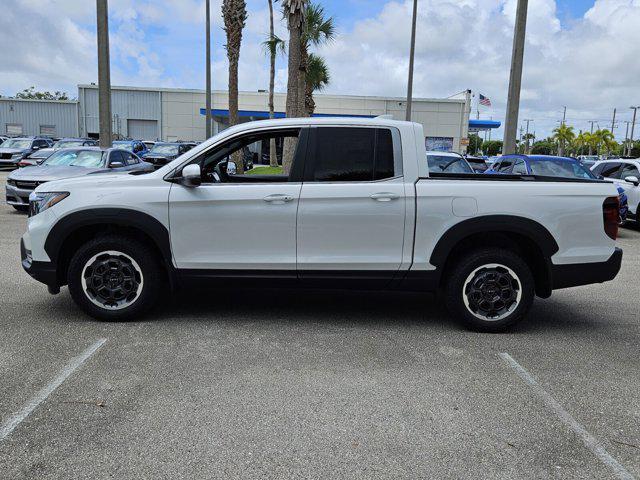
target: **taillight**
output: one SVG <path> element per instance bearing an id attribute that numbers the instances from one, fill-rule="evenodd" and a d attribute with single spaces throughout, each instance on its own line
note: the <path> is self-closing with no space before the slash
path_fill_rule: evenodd
<path id="1" fill-rule="evenodd" d="M 26 162 L 20 161 L 22 162 L 18 162 L 18 166 L 21 167 L 23 167 L 31 165 L 31 164 Z"/>
<path id="2" fill-rule="evenodd" d="M 616 240 L 618 232 L 619 218 L 619 197 L 609 197 L 604 200 L 603 207 L 604 231 L 611 239 Z"/>

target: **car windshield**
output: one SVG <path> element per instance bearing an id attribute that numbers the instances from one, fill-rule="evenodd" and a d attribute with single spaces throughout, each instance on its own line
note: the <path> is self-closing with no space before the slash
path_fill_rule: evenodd
<path id="1" fill-rule="evenodd" d="M 50 156 L 42 165 L 55 166 L 68 166 L 91 167 L 98 167 L 103 166 L 103 162 L 104 152 L 97 150 L 67 150 L 57 152 Z"/>
<path id="2" fill-rule="evenodd" d="M 7 139 L 2 143 L 1 148 L 23 149 L 28 149 L 31 145 L 31 140 L 27 139 Z"/>
<path id="3" fill-rule="evenodd" d="M 124 150 L 131 151 L 133 150 L 133 146 L 131 142 L 113 142 L 113 148 L 118 149 Z"/>
<path id="4" fill-rule="evenodd" d="M 544 159 L 546 160 L 538 160 L 530 159 L 530 168 L 533 175 L 572 178 L 579 178 L 592 179 L 597 178 L 590 171 L 577 161 Z"/>
<path id="5" fill-rule="evenodd" d="M 460 173 L 474 173 L 469 165 L 462 157 L 439 155 L 427 155 L 428 164 L 430 171 L 437 172 Z"/>
<path id="6" fill-rule="evenodd" d="M 82 146 L 84 142 L 85 141 L 79 140 L 61 140 L 56 142 L 52 147 L 56 149 L 67 148 Z"/>
<path id="7" fill-rule="evenodd" d="M 155 144 L 149 153 L 154 153 L 170 155 L 177 155 L 178 151 L 178 145 L 172 144 Z"/>

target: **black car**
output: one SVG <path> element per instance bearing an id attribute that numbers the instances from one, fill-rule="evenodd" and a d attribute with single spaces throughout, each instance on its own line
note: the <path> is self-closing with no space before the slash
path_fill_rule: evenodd
<path id="1" fill-rule="evenodd" d="M 0 145 L 0 167 L 4 167 L 17 168 L 20 161 L 35 151 L 42 149 L 51 147 L 52 143 L 50 139 L 42 137 L 18 137 L 16 138 L 9 138 Z"/>
<path id="2" fill-rule="evenodd" d="M 165 165 L 184 153 L 193 148 L 196 144 L 191 142 L 158 142 L 153 145 L 150 151 L 143 155 L 142 158 L 147 162 L 153 164 L 156 169 Z"/>

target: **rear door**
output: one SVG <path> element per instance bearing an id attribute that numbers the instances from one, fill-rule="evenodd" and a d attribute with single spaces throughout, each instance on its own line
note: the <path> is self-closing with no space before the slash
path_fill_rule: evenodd
<path id="1" fill-rule="evenodd" d="M 304 279 L 333 276 L 337 279 L 361 274 L 369 279 L 391 279 L 402 261 L 405 219 L 405 194 L 399 131 L 395 128 L 319 126 L 311 129 L 310 141 L 298 211 L 297 232 L 297 259 L 299 276 Z"/>

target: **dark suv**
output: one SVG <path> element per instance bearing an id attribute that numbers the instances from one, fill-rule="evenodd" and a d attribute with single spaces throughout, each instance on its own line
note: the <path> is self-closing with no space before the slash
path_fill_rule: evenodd
<path id="1" fill-rule="evenodd" d="M 161 167 L 170 162 L 179 156 L 193 148 L 197 144 L 190 142 L 156 142 L 149 152 L 145 153 L 142 157 L 145 161 L 153 164 L 156 169 Z"/>
<path id="2" fill-rule="evenodd" d="M 0 147 L 0 167 L 6 167 L 17 168 L 19 162 L 32 153 L 40 149 L 49 148 L 52 144 L 51 139 L 40 137 L 20 137 L 16 138 L 10 138 L 4 141 Z"/>

